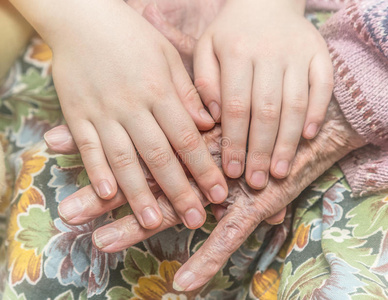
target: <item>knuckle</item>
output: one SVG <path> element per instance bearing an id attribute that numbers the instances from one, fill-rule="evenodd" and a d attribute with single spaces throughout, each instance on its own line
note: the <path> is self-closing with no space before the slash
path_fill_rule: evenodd
<path id="1" fill-rule="evenodd" d="M 197 90 L 200 92 L 204 90 L 206 90 L 211 87 L 211 82 L 208 78 L 200 77 L 195 79 L 194 84 Z"/>
<path id="2" fill-rule="evenodd" d="M 308 104 L 305 98 L 301 96 L 296 96 L 290 100 L 289 108 L 292 113 L 297 114 L 302 114 L 302 115 L 306 113 Z"/>
<path id="3" fill-rule="evenodd" d="M 266 168 L 267 170 L 269 167 L 271 158 L 271 154 L 270 152 L 254 151 L 253 152 L 248 154 L 251 162 L 256 165 L 259 165 Z"/>
<path id="4" fill-rule="evenodd" d="M 185 154 L 185 152 L 190 152 L 194 151 L 199 148 L 199 147 L 201 143 L 201 138 L 197 132 L 190 130 L 188 130 L 183 133 L 181 137 L 181 141 L 179 149 L 180 155 Z"/>
<path id="5" fill-rule="evenodd" d="M 125 168 L 130 167 L 135 164 L 137 160 L 137 156 L 136 155 L 132 155 L 130 152 L 124 151 L 118 151 L 114 153 L 113 154 L 111 158 L 111 164 L 114 169 L 120 170 Z"/>
<path id="6" fill-rule="evenodd" d="M 181 101 L 184 103 L 188 102 L 192 102 L 200 99 L 198 93 L 198 92 L 194 85 L 190 82 L 190 84 L 185 84 L 182 86 L 181 93 L 182 96 Z"/>
<path id="7" fill-rule="evenodd" d="M 81 153 L 86 153 L 98 151 L 99 149 L 100 148 L 98 144 L 91 140 L 87 138 L 83 138 L 85 139 L 81 139 L 78 144 L 78 147 Z"/>
<path id="8" fill-rule="evenodd" d="M 223 226 L 223 234 L 218 235 L 217 241 L 214 246 L 215 246 L 215 250 L 219 253 L 219 252 L 226 253 L 230 255 L 235 251 L 238 246 L 242 244 L 247 237 L 249 232 L 245 227 L 245 223 L 242 219 L 238 218 L 233 219 L 229 220 Z"/>
<path id="9" fill-rule="evenodd" d="M 231 118 L 237 119 L 241 119 L 246 118 L 248 113 L 248 109 L 246 105 L 244 105 L 243 101 L 239 100 L 229 100 L 225 105 L 225 113 Z"/>
<path id="10" fill-rule="evenodd" d="M 232 45 L 232 46 L 228 48 L 228 55 L 233 57 L 240 58 L 246 55 L 248 47 L 248 43 L 244 38 L 240 37 L 233 37 L 232 36 L 230 45 Z"/>
<path id="11" fill-rule="evenodd" d="M 194 192 L 191 191 L 187 189 L 176 192 L 178 194 L 171 198 L 171 202 L 173 203 L 175 208 L 179 211 L 184 211 L 189 207 L 185 207 L 189 204 L 194 206 L 194 204 L 196 200 L 193 196 Z"/>
<path id="12" fill-rule="evenodd" d="M 320 82 L 320 84 L 321 88 L 325 90 L 332 91 L 334 87 L 334 79 L 330 77 L 328 78 L 324 81 Z"/>
<path id="13" fill-rule="evenodd" d="M 162 168 L 166 166 L 171 158 L 170 157 L 169 151 L 161 147 L 156 147 L 146 152 L 145 159 L 146 163 L 152 168 Z"/>
<path id="14" fill-rule="evenodd" d="M 271 124 L 279 121 L 279 112 L 276 108 L 274 104 L 266 104 L 262 106 L 264 107 L 259 108 L 256 114 L 256 118 L 261 122 L 265 124 Z"/>
<path id="15" fill-rule="evenodd" d="M 166 89 L 166 87 L 157 82 L 156 82 L 154 77 L 150 77 L 152 78 L 146 79 L 144 85 L 145 85 L 145 89 L 143 90 L 147 91 L 147 95 L 151 95 L 153 99 L 161 99 L 165 98 L 166 94 L 167 94 Z"/>

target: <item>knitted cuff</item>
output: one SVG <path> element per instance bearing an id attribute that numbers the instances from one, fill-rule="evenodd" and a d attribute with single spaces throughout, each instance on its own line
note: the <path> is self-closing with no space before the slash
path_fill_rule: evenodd
<path id="1" fill-rule="evenodd" d="M 335 83 L 334 94 L 345 116 L 354 129 L 368 142 L 377 145 L 384 145 L 388 138 L 388 102 L 386 98 L 388 94 L 388 60 L 386 56 L 388 47 L 387 34 L 384 29 L 388 27 L 384 24 L 388 10 L 387 4 L 382 1 L 365 1 L 358 4 L 351 4 L 337 13 L 321 28 L 321 32 L 327 42 L 333 63 L 335 73 L 334 77 Z"/>

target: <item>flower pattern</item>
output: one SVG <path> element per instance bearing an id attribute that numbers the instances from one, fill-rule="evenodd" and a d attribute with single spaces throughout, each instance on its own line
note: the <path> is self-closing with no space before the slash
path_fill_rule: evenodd
<path id="1" fill-rule="evenodd" d="M 131 299 L 159 300 L 218 299 L 329 299 L 334 293 L 341 299 L 388 299 L 388 260 L 387 256 L 388 242 L 388 195 L 362 198 L 359 202 L 351 199 L 349 188 L 338 166 L 334 166 L 301 194 L 283 224 L 275 226 L 260 224 L 209 283 L 193 292 L 177 292 L 172 287 L 173 277 L 178 269 L 204 242 L 217 224 L 209 209 L 207 222 L 201 229 L 193 231 L 177 226 L 162 232 L 120 253 L 110 254 L 99 252 L 91 242 L 91 234 L 96 228 L 130 212 L 129 206 L 81 226 L 68 226 L 60 220 L 57 213 L 58 202 L 89 182 L 79 156 L 61 156 L 48 152 L 41 138 L 45 131 L 64 122 L 51 76 L 52 51 L 38 38 L 33 38 L 25 53 L 14 66 L 0 91 L 0 136 L 2 144 L 6 145 L 7 164 L 10 186 L 0 209 L 0 258 L 6 256 L 6 261 L 0 260 L 0 268 L 6 265 L 6 270 L 0 270 L 0 298 L 26 300 L 59 299 L 106 299 L 110 300 Z M 308 17 L 316 24 L 321 24 L 328 15 L 312 15 Z"/>

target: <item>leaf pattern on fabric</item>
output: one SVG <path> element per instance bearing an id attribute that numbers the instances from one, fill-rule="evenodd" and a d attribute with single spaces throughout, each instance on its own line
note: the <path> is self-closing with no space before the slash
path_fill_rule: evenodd
<path id="1" fill-rule="evenodd" d="M 123 287 L 117 286 L 108 290 L 106 294 L 107 296 L 107 300 L 127 300 L 135 296 L 134 295 L 132 292 L 125 288 Z"/>
<path id="2" fill-rule="evenodd" d="M 19 220 L 20 215 L 30 218 L 33 222 L 40 221 L 35 219 L 36 216 L 29 216 L 28 213 L 30 208 L 45 211 L 45 203 L 42 193 L 35 188 L 31 188 L 22 194 L 17 204 L 12 207 L 8 231 L 9 254 L 8 259 L 8 267 L 10 271 L 10 279 L 12 284 L 20 282 L 25 278 L 32 282 L 37 282 L 41 276 L 42 262 L 42 251 L 43 249 L 41 244 L 34 244 L 39 248 L 31 247 L 24 247 L 24 241 L 17 238 L 20 232 L 26 232 Z M 55 234 L 55 230 L 51 227 L 51 220 L 46 214 L 45 224 L 42 223 L 41 230 L 49 234 Z"/>
<path id="3" fill-rule="evenodd" d="M 347 213 L 346 218 L 350 219 L 347 224 L 347 226 L 353 228 L 352 233 L 355 237 L 360 238 L 366 238 L 379 231 L 386 231 L 388 228 L 388 223 L 385 221 L 387 217 L 388 213 L 388 196 L 384 195 L 376 195 L 363 200 L 355 207 Z"/>
<path id="4" fill-rule="evenodd" d="M 134 247 L 130 247 L 127 251 L 124 261 L 124 268 L 121 272 L 124 280 L 130 284 L 136 284 L 140 277 L 157 274 L 159 266 L 159 262 L 150 254 Z"/>
<path id="5" fill-rule="evenodd" d="M 93 230 L 106 224 L 104 215 L 94 221 L 84 225 L 76 226 L 67 225 L 57 218 L 54 222 L 56 227 L 60 233 L 51 239 L 45 250 L 46 260 L 44 266 L 45 275 L 49 278 L 55 278 L 63 285 L 67 285 L 71 284 L 77 287 L 83 287 L 87 288 L 88 296 L 102 293 L 108 285 L 110 270 L 116 269 L 118 264 L 123 258 L 123 252 L 113 253 L 106 253 L 99 251 L 93 246 L 91 237 Z"/>
<path id="6" fill-rule="evenodd" d="M 321 254 L 316 258 L 310 258 L 300 265 L 296 267 L 293 267 L 291 262 L 288 262 L 284 267 L 283 274 L 288 276 L 282 276 L 279 291 L 279 299 L 310 299 L 314 290 L 321 285 L 323 281 L 329 277 L 328 263 L 326 261 L 323 254 Z"/>

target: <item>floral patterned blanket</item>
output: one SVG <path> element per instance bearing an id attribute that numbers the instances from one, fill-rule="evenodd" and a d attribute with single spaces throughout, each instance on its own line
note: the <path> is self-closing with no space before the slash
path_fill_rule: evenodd
<path id="1" fill-rule="evenodd" d="M 129 206 L 124 206 L 83 226 L 70 226 L 62 222 L 57 213 L 58 203 L 81 187 L 90 183 L 79 155 L 59 155 L 49 152 L 43 140 L 43 134 L 51 128 L 64 122 L 51 76 L 51 52 L 41 39 L 35 37 L 10 72 L 7 80 L 0 88 L 0 139 L 6 153 L 8 190 L 0 205 L 0 298 L 7 299 L 148 299 L 367 299 L 388 299 L 388 194 L 355 199 L 351 198 L 351 191 L 340 169 L 335 165 L 302 193 L 290 208 L 283 224 L 275 226 L 262 223 L 207 285 L 197 291 L 177 293 L 172 287 L 173 276 L 181 264 L 201 246 L 217 224 L 209 209 L 206 225 L 197 230 L 189 230 L 182 226 L 176 226 L 122 252 L 111 254 L 100 252 L 91 243 L 91 234 L 96 228 L 130 213 Z M 314 14 L 309 17 L 317 25 L 327 18 L 327 14 Z"/>

